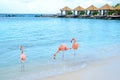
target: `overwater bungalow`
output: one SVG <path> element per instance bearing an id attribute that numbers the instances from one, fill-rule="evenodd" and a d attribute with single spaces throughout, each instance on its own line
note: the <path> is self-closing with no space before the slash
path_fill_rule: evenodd
<path id="1" fill-rule="evenodd" d="M 98 19 L 96 18 L 103 19 L 120 19 L 120 5 L 114 8 L 108 4 L 103 5 L 102 7 L 98 8 L 93 5 L 92 5 L 85 9 L 83 7 L 79 6 L 75 7 L 77 8 L 71 9 L 69 7 L 65 6 L 64 8 L 60 9 L 61 13 L 61 15 L 57 15 L 57 17 L 72 17 L 76 18 L 74 17 L 85 18 L 94 18 Z"/>
<path id="2" fill-rule="evenodd" d="M 98 13 L 98 8 L 93 5 L 92 5 L 87 8 L 86 9 L 86 15 L 92 16 L 93 15 L 97 15 Z M 88 12 L 89 12 L 89 13 L 88 14 Z"/>
<path id="3" fill-rule="evenodd" d="M 100 8 L 99 7 L 100 13 L 100 15 L 107 16 L 109 11 L 115 10 L 114 9 L 114 8 L 108 4 L 105 4 L 105 5 Z"/>
<path id="4" fill-rule="evenodd" d="M 60 9 L 61 13 L 61 16 L 65 16 L 69 14 L 69 12 L 71 12 L 73 10 L 68 7 L 66 5 L 64 8 Z M 65 14 L 62 13 L 65 12 Z"/>
<path id="5" fill-rule="evenodd" d="M 85 9 L 83 7 L 79 6 L 73 9 L 74 15 L 75 17 L 76 14 L 75 13 L 77 12 L 77 16 L 84 15 L 84 13 Z"/>

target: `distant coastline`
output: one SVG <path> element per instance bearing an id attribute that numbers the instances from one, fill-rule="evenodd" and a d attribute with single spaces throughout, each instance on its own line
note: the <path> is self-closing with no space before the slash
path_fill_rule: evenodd
<path id="1" fill-rule="evenodd" d="M 0 17 L 53 17 L 57 15 L 55 14 L 24 14 L 20 13 L 22 14 L 9 13 L 2 13 L 1 12 Z"/>
<path id="2" fill-rule="evenodd" d="M 27 14 L 23 13 L 24 14 L 20 13 L 0 13 L 0 17 L 46 17 L 61 18 L 74 18 L 89 19 L 111 19 L 109 20 L 113 19 L 117 19 L 120 20 L 120 3 L 115 4 L 117 5 L 112 6 L 106 3 L 106 4 L 99 8 L 98 8 L 93 5 L 88 6 L 90 7 L 84 8 L 80 6 L 75 7 L 77 8 L 72 9 L 67 6 L 64 7 L 60 9 L 60 13 L 56 13 L 50 14 L 46 13 L 48 14 L 31 14 L 27 13 L 29 14 L 25 13 Z"/>

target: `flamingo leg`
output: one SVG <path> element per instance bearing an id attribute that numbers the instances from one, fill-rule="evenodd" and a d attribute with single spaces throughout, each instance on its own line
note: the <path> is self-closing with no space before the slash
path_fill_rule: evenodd
<path id="1" fill-rule="evenodd" d="M 62 52 L 62 56 L 64 60 L 64 52 Z"/>
<path id="2" fill-rule="evenodd" d="M 21 73 L 23 70 L 23 63 L 21 61 Z"/>
<path id="3" fill-rule="evenodd" d="M 23 62 L 23 71 L 25 71 L 25 66 Z"/>
<path id="4" fill-rule="evenodd" d="M 74 57 L 75 55 L 75 49 L 74 51 Z"/>
<path id="5" fill-rule="evenodd" d="M 64 60 L 64 51 L 62 55 L 62 56 Z"/>
<path id="6" fill-rule="evenodd" d="M 25 71 L 24 70 L 24 62 L 21 62 L 21 72 Z"/>

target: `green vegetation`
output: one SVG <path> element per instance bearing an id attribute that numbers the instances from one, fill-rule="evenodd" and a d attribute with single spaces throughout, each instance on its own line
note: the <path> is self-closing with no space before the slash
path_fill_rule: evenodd
<path id="1" fill-rule="evenodd" d="M 120 14 L 120 10 L 117 10 L 116 12 L 119 16 Z M 118 3 L 113 7 L 116 7 L 120 5 L 120 3 Z"/>
<path id="2" fill-rule="evenodd" d="M 118 10 L 118 15 L 120 15 L 120 10 Z"/>
<path id="3" fill-rule="evenodd" d="M 114 8 L 120 5 L 120 3 L 116 3 L 118 4 L 111 6 Z"/>
<path id="4" fill-rule="evenodd" d="M 108 15 L 111 15 L 116 12 L 114 11 L 110 11 L 109 10 Z"/>
<path id="5" fill-rule="evenodd" d="M 114 6 L 116 7 L 120 5 L 120 3 L 118 3 Z"/>
<path id="6" fill-rule="evenodd" d="M 72 15 L 74 13 L 71 11 L 69 11 L 67 15 Z"/>
<path id="7" fill-rule="evenodd" d="M 84 15 L 85 13 L 85 11 L 81 11 L 80 14 L 80 15 Z"/>
<path id="8" fill-rule="evenodd" d="M 96 15 L 100 12 L 96 11 L 95 11 L 91 14 L 94 15 Z"/>

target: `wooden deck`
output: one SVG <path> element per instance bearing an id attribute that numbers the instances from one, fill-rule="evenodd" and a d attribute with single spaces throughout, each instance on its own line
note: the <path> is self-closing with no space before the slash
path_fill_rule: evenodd
<path id="1" fill-rule="evenodd" d="M 56 17 L 65 18 L 84 18 L 88 19 L 86 18 L 91 19 L 119 19 L 120 21 L 120 15 L 113 16 L 113 15 L 108 16 L 96 15 L 95 16 L 91 15 L 92 16 L 86 15 L 61 15 L 63 16 L 60 15 Z"/>

